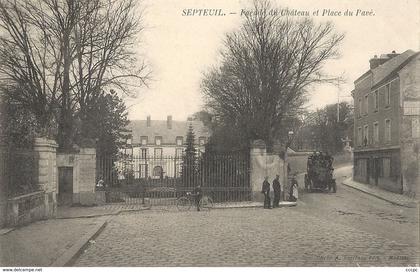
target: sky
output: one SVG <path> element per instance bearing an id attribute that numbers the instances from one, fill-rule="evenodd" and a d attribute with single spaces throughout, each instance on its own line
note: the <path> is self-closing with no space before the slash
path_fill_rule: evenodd
<path id="1" fill-rule="evenodd" d="M 250 0 L 143 0 L 138 4 L 142 11 L 145 28 L 140 37 L 137 49 L 141 57 L 148 63 L 152 73 L 152 79 L 147 87 L 140 89 L 136 97 L 127 98 L 130 119 L 145 119 L 148 114 L 154 120 L 164 119 L 171 114 L 174 120 L 186 120 L 188 116 L 200 110 L 204 104 L 200 90 L 200 84 L 204 72 L 217 63 L 218 52 L 222 49 L 223 35 L 238 28 L 241 22 L 241 9 L 249 9 Z M 325 70 L 330 75 L 344 75 L 346 82 L 338 86 L 318 85 L 310 87 L 307 108 L 311 110 L 339 101 L 352 101 L 351 94 L 354 80 L 369 69 L 369 59 L 376 55 L 388 53 L 394 50 L 398 53 L 410 49 L 420 51 L 420 0 L 334 0 L 272 0 L 279 7 L 311 12 L 309 16 L 317 22 L 332 21 L 338 32 L 343 32 L 346 36 L 340 47 L 341 57 L 326 63 Z M 221 9 L 227 16 L 182 16 L 184 9 Z M 316 16 L 312 15 L 317 9 L 322 15 L 323 9 L 337 12 L 341 11 L 341 16 Z M 357 9 L 371 12 L 372 16 L 354 16 Z M 353 16 L 343 16 L 347 9 L 354 12 Z"/>

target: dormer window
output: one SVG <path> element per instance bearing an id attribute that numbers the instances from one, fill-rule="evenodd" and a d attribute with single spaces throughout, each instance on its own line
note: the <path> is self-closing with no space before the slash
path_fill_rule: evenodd
<path id="1" fill-rule="evenodd" d="M 162 143 L 162 137 L 161 136 L 157 136 L 156 138 L 155 136 L 155 145 L 156 145 L 160 146 Z"/>
<path id="2" fill-rule="evenodd" d="M 141 145 L 147 145 L 148 139 L 148 137 L 146 136 L 141 136 L 140 141 Z"/>
<path id="3" fill-rule="evenodd" d="M 179 136 L 176 138 L 176 145 L 178 146 L 182 146 L 183 144 L 183 137 Z"/>

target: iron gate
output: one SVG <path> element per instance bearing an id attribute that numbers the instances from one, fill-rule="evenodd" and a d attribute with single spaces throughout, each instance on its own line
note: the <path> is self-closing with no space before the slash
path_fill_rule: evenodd
<path id="1" fill-rule="evenodd" d="M 251 198 L 250 175 L 250 162 L 248 154 L 239 153 L 226 155 L 205 155 L 189 157 L 168 156 L 148 157 L 124 155 L 118 158 L 111 158 L 101 157 L 97 158 L 97 178 L 103 180 L 105 184 L 105 198 L 107 203 L 116 203 L 139 204 L 144 203 L 145 199 L 153 205 L 168 205 L 175 204 L 177 198 L 193 190 L 199 184 L 204 194 L 211 197 L 215 203 L 249 201 Z"/>

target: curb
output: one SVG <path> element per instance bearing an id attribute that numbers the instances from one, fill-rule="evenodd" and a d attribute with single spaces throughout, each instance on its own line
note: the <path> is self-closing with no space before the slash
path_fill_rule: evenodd
<path id="1" fill-rule="evenodd" d="M 123 212 L 129 212 L 138 211 L 149 210 L 152 208 L 150 207 L 145 207 L 147 208 L 139 209 L 123 209 L 114 211 L 109 213 L 99 214 L 84 215 L 78 216 L 57 217 L 54 219 L 68 219 L 85 218 L 92 218 L 105 216 L 118 215 Z"/>
<path id="2" fill-rule="evenodd" d="M 244 208 L 263 208 L 263 204 L 259 204 L 243 206 L 224 206 L 214 207 L 211 209 L 227 209 Z M 287 207 L 292 207 L 297 206 L 297 202 L 288 204 L 282 203 L 284 204 L 280 203 L 278 208 Z"/>
<path id="3" fill-rule="evenodd" d="M 3 235 L 5 235 L 15 230 L 15 228 L 3 228 L 1 229 L 0 230 L 0 236 Z"/>
<path id="4" fill-rule="evenodd" d="M 84 235 L 72 246 L 67 250 L 50 265 L 50 267 L 61 267 L 70 266 L 75 260 L 83 251 L 88 245 L 90 240 L 91 240 L 97 237 L 103 230 L 107 224 L 107 220 L 105 219 L 104 221 L 99 223 L 90 231 Z"/>
<path id="5" fill-rule="evenodd" d="M 359 188 L 351 185 L 346 182 L 348 180 L 345 180 L 341 183 L 344 185 L 351 188 L 362 192 L 375 197 L 395 205 L 410 208 L 414 208 L 417 206 L 415 202 L 408 204 L 399 203 L 399 202 L 391 200 L 376 194 L 363 189 L 364 188 Z"/>

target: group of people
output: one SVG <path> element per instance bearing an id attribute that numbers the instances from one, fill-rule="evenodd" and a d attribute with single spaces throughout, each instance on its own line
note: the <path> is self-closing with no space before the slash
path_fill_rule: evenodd
<path id="1" fill-rule="evenodd" d="M 332 168 L 333 160 L 334 160 L 332 156 L 331 157 L 327 151 L 326 153 L 320 152 L 315 152 L 309 156 L 308 159 L 307 164 L 308 162 L 308 168 L 310 168 L 313 166 L 320 166 L 324 168 Z"/>
<path id="2" fill-rule="evenodd" d="M 270 190 L 270 184 L 268 180 L 268 176 L 265 177 L 262 186 L 262 192 L 264 195 L 264 208 L 268 209 L 273 208 L 279 207 L 280 200 L 282 195 L 284 201 L 285 199 L 285 194 L 284 189 L 281 185 L 279 179 L 279 175 L 276 175 L 276 178 L 272 181 L 272 185 L 274 193 L 274 197 L 273 202 L 271 205 Z M 297 201 L 298 197 L 298 184 L 296 179 L 296 175 L 295 173 L 292 177 L 290 184 L 288 201 L 295 202 Z"/>

